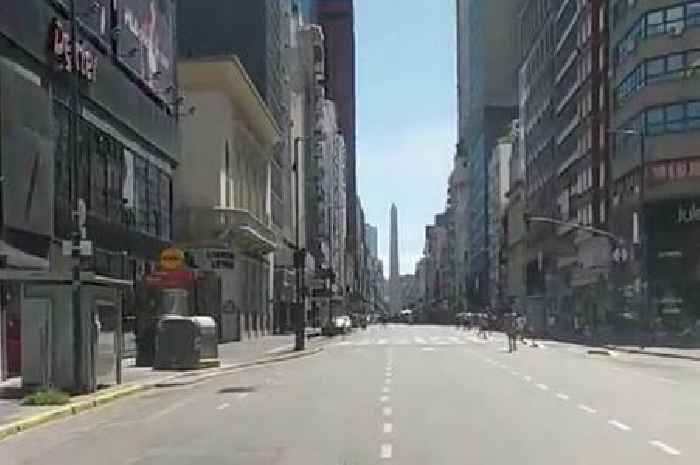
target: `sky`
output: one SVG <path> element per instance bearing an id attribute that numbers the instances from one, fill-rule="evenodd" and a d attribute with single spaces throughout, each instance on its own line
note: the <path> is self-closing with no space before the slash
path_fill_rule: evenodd
<path id="1" fill-rule="evenodd" d="M 435 214 L 445 209 L 448 176 L 451 171 L 457 136 L 455 0 L 355 0 L 357 80 L 357 177 L 358 189 L 367 221 L 379 227 L 379 254 L 384 263 L 385 275 L 389 270 L 390 207 L 392 202 L 397 204 L 400 270 L 402 274 L 414 273 L 415 263 L 421 258 L 424 243 L 425 225 L 433 223 Z"/>

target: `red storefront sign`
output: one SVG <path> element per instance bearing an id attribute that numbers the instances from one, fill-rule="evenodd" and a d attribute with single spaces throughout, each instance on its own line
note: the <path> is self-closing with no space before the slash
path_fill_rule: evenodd
<path id="1" fill-rule="evenodd" d="M 97 57 L 84 45 L 83 41 L 79 41 L 76 47 L 77 53 L 75 58 L 72 57 L 73 51 L 73 47 L 71 35 L 66 26 L 59 19 L 53 19 L 51 25 L 50 38 L 51 44 L 51 52 L 59 70 L 67 72 L 71 72 L 76 68 L 82 77 L 91 82 L 95 81 L 97 66 Z"/>
<path id="2" fill-rule="evenodd" d="M 195 275 L 193 271 L 189 270 L 175 270 L 171 271 L 156 271 L 146 276 L 145 281 L 146 288 L 167 289 L 186 289 L 190 288 L 194 285 Z"/>

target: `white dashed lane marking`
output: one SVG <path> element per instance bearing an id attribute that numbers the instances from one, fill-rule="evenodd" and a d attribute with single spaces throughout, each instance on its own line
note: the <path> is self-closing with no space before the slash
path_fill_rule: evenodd
<path id="1" fill-rule="evenodd" d="M 387 416 L 391 416 L 393 414 L 393 410 L 392 407 L 384 407 L 383 410 L 383 415 L 389 417 Z"/>
<path id="2" fill-rule="evenodd" d="M 380 402 L 385 403 L 389 401 L 390 400 L 389 396 L 385 395 L 380 397 Z"/>
<path id="3" fill-rule="evenodd" d="M 583 404 L 579 404 L 578 407 L 581 410 L 585 412 L 593 414 L 597 412 L 596 410 L 588 406 Z"/>
<path id="4" fill-rule="evenodd" d="M 651 443 L 650 444 L 655 447 L 670 455 L 675 456 L 681 455 L 680 451 L 668 445 L 661 441 L 657 440 L 653 440 L 649 442 Z"/>
<path id="5" fill-rule="evenodd" d="M 391 423 L 384 423 L 383 426 L 383 433 L 385 434 L 389 434 L 393 432 L 393 424 Z"/>
<path id="6" fill-rule="evenodd" d="M 380 457 L 383 459 L 390 459 L 392 456 L 392 445 L 390 444 L 383 444 L 381 447 Z"/>
<path id="7" fill-rule="evenodd" d="M 430 351 L 435 351 L 435 348 L 433 347 L 425 347 L 420 350 L 425 351 L 427 351 L 432 352 Z"/>
<path id="8" fill-rule="evenodd" d="M 550 389 L 549 388 L 547 385 L 543 384 L 539 383 L 541 384 L 537 384 L 537 387 L 542 390 L 546 391 Z"/>
<path id="9" fill-rule="evenodd" d="M 382 389 L 382 393 L 386 393 L 387 394 L 391 392 L 391 388 L 387 386 L 384 386 Z"/>
<path id="10" fill-rule="evenodd" d="M 571 398 L 567 395 L 562 393 L 557 393 L 557 397 L 562 400 L 568 401 Z"/>
<path id="11" fill-rule="evenodd" d="M 229 403 L 223 403 L 217 407 L 217 410 L 223 410 L 231 406 L 230 405 Z"/>
<path id="12" fill-rule="evenodd" d="M 631 430 L 631 427 L 627 425 L 616 420 L 609 420 L 608 423 L 613 426 L 623 431 L 627 431 Z"/>
<path id="13" fill-rule="evenodd" d="M 532 377 L 526 375 L 523 379 L 527 382 L 531 382 L 532 381 Z"/>

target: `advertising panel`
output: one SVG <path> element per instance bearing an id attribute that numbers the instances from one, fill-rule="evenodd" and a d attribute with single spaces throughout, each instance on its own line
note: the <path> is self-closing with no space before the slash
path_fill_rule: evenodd
<path id="1" fill-rule="evenodd" d="M 174 8 L 172 0 L 114 0 L 114 12 L 118 26 L 118 31 L 117 51 L 119 59 L 143 80 L 144 84 L 162 94 L 167 102 L 175 99 L 167 97 L 173 93 L 175 67 L 174 46 Z"/>

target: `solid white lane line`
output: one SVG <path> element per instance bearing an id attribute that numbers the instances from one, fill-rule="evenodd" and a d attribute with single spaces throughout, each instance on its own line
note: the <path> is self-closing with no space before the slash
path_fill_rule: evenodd
<path id="1" fill-rule="evenodd" d="M 559 399 L 567 401 L 571 398 L 567 395 L 562 393 L 557 393 L 556 395 Z"/>
<path id="2" fill-rule="evenodd" d="M 382 393 L 389 393 L 391 392 L 391 388 L 387 386 L 384 386 L 382 389 Z"/>
<path id="3" fill-rule="evenodd" d="M 383 433 L 385 434 L 389 434 L 393 432 L 393 424 L 391 423 L 384 423 L 383 426 Z"/>
<path id="4" fill-rule="evenodd" d="M 596 410 L 590 407 L 583 404 L 579 404 L 578 407 L 580 410 L 593 414 L 597 412 Z"/>
<path id="5" fill-rule="evenodd" d="M 543 384 L 539 383 L 541 384 L 537 384 L 537 387 L 542 390 L 547 391 L 545 390 L 549 390 L 549 387 L 547 385 Z"/>
<path id="6" fill-rule="evenodd" d="M 435 351 L 435 348 L 433 347 L 425 347 L 420 350 L 424 351 Z"/>
<path id="7" fill-rule="evenodd" d="M 632 430 L 630 429 L 632 428 L 627 425 L 616 420 L 609 420 L 608 423 L 613 426 L 623 431 L 627 431 Z"/>
<path id="8" fill-rule="evenodd" d="M 229 403 L 223 403 L 217 407 L 217 410 L 223 410 L 231 406 L 230 405 Z"/>
<path id="9" fill-rule="evenodd" d="M 337 345 L 341 346 L 345 346 L 353 344 L 349 341 L 342 341 L 337 344 Z"/>
<path id="10" fill-rule="evenodd" d="M 390 416 L 393 414 L 393 410 L 392 407 L 384 407 L 383 410 L 383 415 L 386 416 Z"/>
<path id="11" fill-rule="evenodd" d="M 680 451 L 668 445 L 661 441 L 657 440 L 653 440 L 649 442 L 653 446 L 658 448 L 666 453 L 670 455 L 676 456 L 681 455 Z"/>
<path id="12" fill-rule="evenodd" d="M 526 375 L 525 377 L 524 375 L 524 379 L 526 382 L 530 382 L 532 381 L 532 377 Z"/>
<path id="13" fill-rule="evenodd" d="M 390 397 L 386 395 L 380 397 L 380 402 L 384 403 L 389 401 L 390 399 Z"/>
<path id="14" fill-rule="evenodd" d="M 454 336 L 452 336 L 448 338 L 451 342 L 457 344 L 461 342 L 459 338 Z"/>
<path id="15" fill-rule="evenodd" d="M 415 337 L 414 340 L 417 344 L 426 344 L 426 340 L 420 337 Z"/>
<path id="16" fill-rule="evenodd" d="M 381 447 L 380 457 L 383 459 L 390 459 L 392 456 L 392 445 L 390 444 L 383 444 Z"/>

